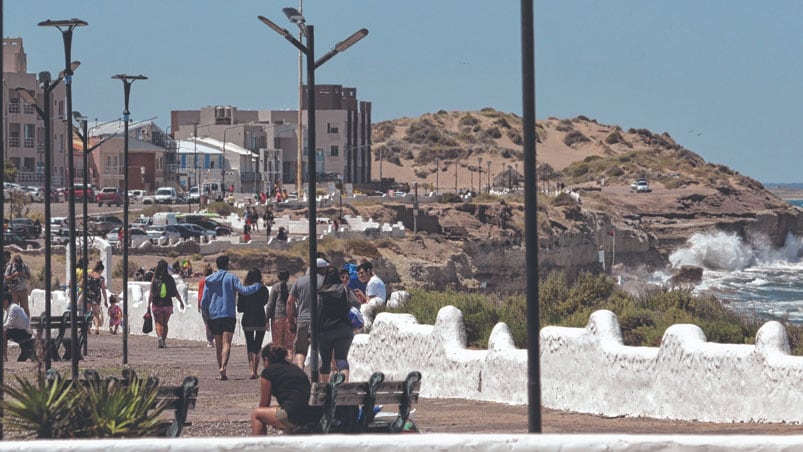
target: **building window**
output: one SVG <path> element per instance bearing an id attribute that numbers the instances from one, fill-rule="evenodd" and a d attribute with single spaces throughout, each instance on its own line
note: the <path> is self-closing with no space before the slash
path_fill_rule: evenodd
<path id="1" fill-rule="evenodd" d="M 331 157 L 335 157 L 339 155 L 339 147 L 337 146 L 331 146 L 330 149 L 330 155 Z"/>
<path id="2" fill-rule="evenodd" d="M 35 159 L 26 157 L 25 159 L 24 157 L 24 168 L 22 168 L 26 171 L 33 171 L 35 166 Z"/>
<path id="3" fill-rule="evenodd" d="M 339 129 L 337 124 L 327 123 L 327 133 L 335 134 L 339 133 Z"/>

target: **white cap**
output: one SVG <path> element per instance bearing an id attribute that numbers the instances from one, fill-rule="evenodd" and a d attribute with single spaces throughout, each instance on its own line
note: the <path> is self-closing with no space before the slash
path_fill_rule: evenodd
<path id="1" fill-rule="evenodd" d="M 329 262 L 322 258 L 317 258 L 316 263 L 316 267 L 319 268 L 325 268 L 329 266 Z"/>

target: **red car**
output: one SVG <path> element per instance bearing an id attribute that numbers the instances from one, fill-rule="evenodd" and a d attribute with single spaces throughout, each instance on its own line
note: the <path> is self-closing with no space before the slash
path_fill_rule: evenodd
<path id="1" fill-rule="evenodd" d="M 82 184 L 74 184 L 73 187 L 72 193 L 75 200 L 83 200 L 85 196 L 88 202 L 95 202 L 95 192 L 92 185 L 85 186 Z"/>

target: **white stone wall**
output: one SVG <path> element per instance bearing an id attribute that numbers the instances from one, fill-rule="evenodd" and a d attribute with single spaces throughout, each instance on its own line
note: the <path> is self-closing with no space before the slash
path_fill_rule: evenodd
<path id="1" fill-rule="evenodd" d="M 718 422 L 803 422 L 803 357 L 790 356 L 786 330 L 777 322 L 768 322 L 759 330 L 755 346 L 708 343 L 701 329 L 693 325 L 674 325 L 666 331 L 660 348 L 624 346 L 617 318 L 611 311 L 598 311 L 592 315 L 586 328 L 544 327 L 541 332 L 541 383 L 543 404 L 550 408 L 612 416 L 633 416 Z M 423 373 L 421 396 L 432 398 L 463 398 L 513 404 L 527 404 L 527 351 L 514 348 L 507 325 L 497 324 L 491 334 L 488 350 L 469 350 L 465 348 L 465 334 L 460 311 L 449 305 L 440 311 L 435 326 L 418 325 L 411 315 L 382 313 L 378 316 L 371 334 L 356 336 L 349 357 L 353 379 L 366 379 L 372 371 L 381 370 L 391 378 L 402 378 L 412 369 Z"/>
<path id="2" fill-rule="evenodd" d="M 545 434 L 405 434 L 399 435 L 383 434 L 347 435 L 331 434 L 327 435 L 289 435 L 262 437 L 232 438 L 186 438 L 170 439 L 160 438 L 136 439 L 9 441 L 0 442 L 0 451 L 13 451 L 48 452 L 67 451 L 104 452 L 111 450 L 118 452 L 160 451 L 183 452 L 231 451 L 246 452 L 276 451 L 289 452 L 294 451 L 312 452 L 338 450 L 347 450 L 352 452 L 401 451 L 417 452 L 425 450 L 502 452 L 527 451 L 558 452 L 574 451 L 593 452 L 690 451 L 731 452 L 764 451 L 789 451 L 800 450 L 803 445 L 803 436 L 697 435 L 627 435 L 619 434 L 567 435 Z"/>

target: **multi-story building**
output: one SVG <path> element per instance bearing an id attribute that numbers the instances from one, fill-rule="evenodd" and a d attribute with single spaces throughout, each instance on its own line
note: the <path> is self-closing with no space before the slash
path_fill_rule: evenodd
<path id="1" fill-rule="evenodd" d="M 17 169 L 17 182 L 29 185 L 42 185 L 44 178 L 44 154 L 46 137 L 44 131 L 45 125 L 32 106 L 26 103 L 17 93 L 16 88 L 24 88 L 36 98 L 42 109 L 45 96 L 40 84 L 45 77 L 50 77 L 54 82 L 59 75 L 42 72 L 37 75 L 27 72 L 27 57 L 24 50 L 22 38 L 3 38 L 3 89 L 4 129 L 3 158 L 13 164 Z M 64 186 L 68 172 L 66 168 L 66 153 L 70 145 L 64 120 L 66 97 L 66 92 L 63 84 L 58 84 L 50 93 L 51 126 L 52 172 L 52 182 L 54 186 Z"/>
<path id="2" fill-rule="evenodd" d="M 120 119 L 105 123 L 93 125 L 89 130 L 90 146 L 102 141 L 100 145 L 90 153 L 89 173 L 91 182 L 100 187 L 115 187 L 123 189 L 125 173 L 128 172 L 129 190 L 140 189 L 151 191 L 162 186 L 173 185 L 177 178 L 170 176 L 177 173 L 177 162 L 176 147 L 166 136 L 162 130 L 151 120 L 129 123 L 129 164 L 127 169 L 124 164 L 124 137 L 125 123 Z M 80 161 L 76 155 L 76 162 Z"/>
<path id="3" fill-rule="evenodd" d="M 225 175 L 241 178 L 240 184 L 235 183 L 235 189 L 250 191 L 252 187 L 270 193 L 275 183 L 296 183 L 299 162 L 298 155 L 298 110 L 240 110 L 231 106 L 212 106 L 194 110 L 171 111 L 171 127 L 176 139 L 188 139 L 193 136 L 213 138 L 221 143 L 220 150 L 224 154 Z M 343 181 L 347 183 L 366 183 L 370 181 L 371 151 L 370 145 L 371 119 L 371 102 L 358 102 L 355 88 L 344 88 L 339 85 L 316 85 L 316 149 L 314 153 L 319 180 Z M 241 168 L 238 160 L 243 157 L 229 151 L 228 145 L 235 145 L 252 152 L 257 172 L 254 176 L 241 171 L 237 175 L 231 168 Z M 301 166 L 303 181 L 308 177 L 308 155 L 306 124 L 301 129 L 303 148 Z M 306 109 L 306 99 L 302 109 L 302 118 Z"/>

